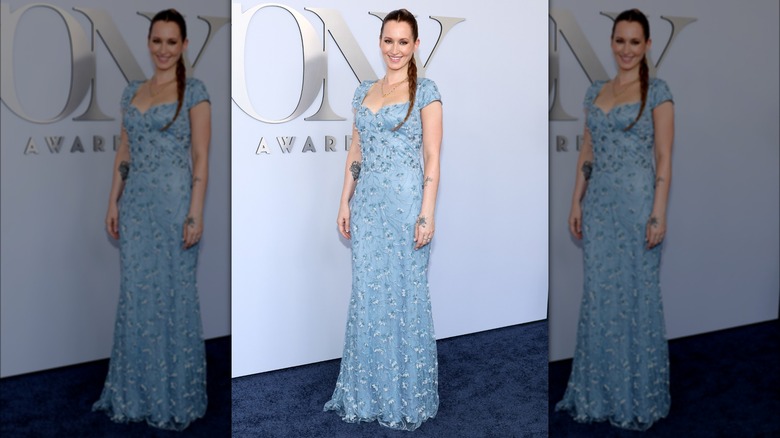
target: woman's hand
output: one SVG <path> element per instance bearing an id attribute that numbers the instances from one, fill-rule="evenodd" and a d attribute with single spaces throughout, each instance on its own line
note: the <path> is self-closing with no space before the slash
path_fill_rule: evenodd
<path id="1" fill-rule="evenodd" d="M 582 240 L 582 213 L 581 206 L 579 202 L 574 202 L 572 204 L 568 221 L 570 232 L 578 239 Z"/>
<path id="2" fill-rule="evenodd" d="M 647 222 L 646 229 L 646 235 L 647 249 L 650 249 L 656 246 L 662 242 L 664 238 L 666 230 L 666 218 L 660 215 L 652 214 L 651 215 Z"/>
<path id="3" fill-rule="evenodd" d="M 414 249 L 417 250 L 426 245 L 429 244 L 433 237 L 434 233 L 434 220 L 432 214 L 421 213 L 416 221 L 414 239 L 415 245 Z"/>
<path id="4" fill-rule="evenodd" d="M 119 233 L 118 208 L 116 202 L 110 202 L 106 216 L 105 222 L 107 231 L 110 236 L 115 239 L 119 239 Z"/>
<path id="5" fill-rule="evenodd" d="M 337 221 L 338 230 L 343 237 L 347 239 L 351 239 L 350 224 L 350 208 L 348 203 L 341 203 L 338 214 Z"/>
<path id="6" fill-rule="evenodd" d="M 183 245 L 184 249 L 187 249 L 198 243 L 202 235 L 203 229 L 203 223 L 201 215 L 188 214 L 183 225 Z"/>

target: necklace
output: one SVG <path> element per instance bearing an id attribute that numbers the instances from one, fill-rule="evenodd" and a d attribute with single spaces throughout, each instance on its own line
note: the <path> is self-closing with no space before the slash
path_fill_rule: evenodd
<path id="1" fill-rule="evenodd" d="M 164 85 L 159 86 L 156 92 L 154 91 L 152 85 L 154 80 L 150 80 L 148 85 L 149 93 L 151 97 L 155 97 L 160 94 L 163 90 L 171 84 L 176 81 L 175 77 L 174 79 L 168 81 L 163 84 Z"/>
<path id="2" fill-rule="evenodd" d="M 638 81 L 640 79 L 636 78 L 623 85 L 619 91 L 617 89 L 616 84 L 617 80 L 615 79 L 612 80 L 612 86 L 611 86 L 613 97 L 617 98 L 619 96 L 629 89 L 628 88 L 633 84 L 633 83 Z"/>
<path id="3" fill-rule="evenodd" d="M 401 84 L 405 83 L 408 79 L 404 79 L 404 80 L 399 82 L 394 86 L 393 86 L 389 92 L 385 93 L 384 90 L 384 82 L 386 82 L 387 81 L 386 76 L 380 85 L 380 92 L 382 93 L 382 97 L 384 98 L 388 96 L 394 92 Z"/>

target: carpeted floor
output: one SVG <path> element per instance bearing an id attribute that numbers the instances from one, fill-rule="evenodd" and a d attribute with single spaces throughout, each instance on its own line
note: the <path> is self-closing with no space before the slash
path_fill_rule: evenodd
<path id="1" fill-rule="evenodd" d="M 231 403 L 233 437 L 335 438 L 348 437 L 400 437 L 473 438 L 548 437 L 555 437 L 780 437 L 780 324 L 778 320 L 670 341 L 672 412 L 645 433 L 622 431 L 606 424 L 577 424 L 566 414 L 553 412 L 554 405 L 562 396 L 572 361 L 549 363 L 549 402 L 547 364 L 547 321 L 542 321 L 438 341 L 441 404 L 438 416 L 411 434 L 389 430 L 374 423 L 349 424 L 342 421 L 334 412 L 321 412 L 333 389 L 340 365 L 337 360 L 233 379 L 231 402 L 230 337 L 207 340 L 209 408 L 206 417 L 195 422 L 182 433 L 155 430 L 142 423 L 113 424 L 104 413 L 91 413 L 91 406 L 100 393 L 107 370 L 108 360 L 0 379 L 0 437 L 226 437 L 231 435 Z"/>
<path id="2" fill-rule="evenodd" d="M 440 407 L 436 418 L 426 422 L 414 432 L 396 431 L 385 428 L 375 422 L 354 424 L 344 423 L 335 412 L 322 412 L 323 406 L 333 392 L 339 369 L 339 360 L 330 361 L 233 379 L 233 437 L 325 437 L 329 438 L 356 437 L 430 437 L 443 438 L 458 437 L 479 438 L 546 437 L 548 424 L 547 413 L 547 321 L 540 321 L 438 341 Z"/>
<path id="3" fill-rule="evenodd" d="M 91 412 L 91 406 L 99 398 L 108 369 L 108 360 L 104 360 L 0 379 L 0 434 L 3 438 L 34 437 L 148 437 L 152 438 L 181 437 L 229 437 L 231 428 L 230 336 L 206 340 L 208 409 L 205 417 L 194 422 L 183 432 L 164 431 L 150 427 L 143 423 L 117 424 L 112 422 L 104 412 Z"/>
<path id="4" fill-rule="evenodd" d="M 562 398 L 571 368 L 571 360 L 554 362 L 549 364 L 549 386 L 550 394 L 548 407 L 550 436 L 555 438 L 578 437 L 642 437 L 707 438 L 714 437 L 735 438 L 780 437 L 780 321 L 767 322 L 673 340 L 669 342 L 670 360 L 670 388 L 672 403 L 668 417 L 659 421 L 646 432 L 633 432 L 620 430 L 605 423 L 581 424 L 576 422 L 566 413 L 554 413 L 554 406 Z"/>

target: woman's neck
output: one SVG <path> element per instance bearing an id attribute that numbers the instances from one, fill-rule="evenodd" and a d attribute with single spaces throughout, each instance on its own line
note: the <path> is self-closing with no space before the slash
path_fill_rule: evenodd
<path id="1" fill-rule="evenodd" d="M 625 71 L 619 71 L 613 80 L 619 85 L 630 83 L 639 79 L 639 67 L 631 70 Z"/>
<path id="2" fill-rule="evenodd" d="M 152 78 L 155 84 L 161 84 L 166 83 L 172 81 L 176 79 L 176 72 L 172 69 L 167 70 L 156 70 Z"/>
<path id="3" fill-rule="evenodd" d="M 403 71 L 387 71 L 385 77 L 386 85 L 391 85 L 396 84 L 403 81 L 407 79 L 407 74 L 405 70 Z"/>

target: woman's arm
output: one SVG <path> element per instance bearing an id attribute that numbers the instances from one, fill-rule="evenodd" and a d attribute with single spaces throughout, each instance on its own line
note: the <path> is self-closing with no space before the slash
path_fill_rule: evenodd
<path id="1" fill-rule="evenodd" d="M 674 107 L 672 101 L 666 101 L 653 109 L 653 119 L 655 136 L 654 141 L 654 146 L 656 173 L 654 199 L 652 212 L 647 224 L 646 233 L 647 249 L 651 248 L 661 243 L 665 235 L 666 229 L 666 213 L 671 180 L 671 158 L 674 135 Z"/>
<path id="2" fill-rule="evenodd" d="M 577 171 L 575 179 L 575 185 L 573 193 L 569 219 L 568 221 L 571 233 L 578 239 L 582 239 L 582 219 L 581 202 L 585 194 L 593 166 L 593 154 L 592 139 L 586 122 L 584 130 L 583 141 L 580 148 L 577 164 Z"/>
<path id="3" fill-rule="evenodd" d="M 112 182 L 109 198 L 108 209 L 105 220 L 107 232 L 115 239 L 119 239 L 118 206 L 118 202 L 121 197 L 124 187 L 130 161 L 131 160 L 128 136 L 123 126 L 121 128 L 121 138 L 115 155 Z"/>
<path id="4" fill-rule="evenodd" d="M 190 109 L 191 144 L 192 164 L 192 191 L 189 211 L 185 220 L 183 235 L 183 244 L 186 249 L 193 246 L 200 240 L 203 230 L 203 210 L 208 178 L 208 156 L 211 133 L 211 126 L 210 103 L 206 101 L 202 101 Z"/>
<path id="5" fill-rule="evenodd" d="M 415 249 L 418 249 L 431 241 L 435 230 L 434 219 L 436 200 L 438 191 L 440 171 L 440 152 L 443 133 L 443 113 L 441 101 L 436 100 L 425 106 L 421 111 L 424 168 L 422 205 L 415 229 Z"/>
<path id="6" fill-rule="evenodd" d="M 362 154 L 359 133 L 353 124 L 351 144 L 347 156 L 342 193 L 340 203 L 337 219 L 337 224 L 340 234 L 347 239 L 351 239 L 350 224 L 350 211 L 349 202 L 355 190 L 360 174 L 362 159 Z"/>

